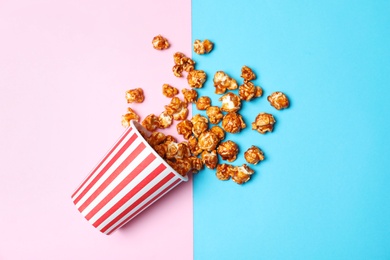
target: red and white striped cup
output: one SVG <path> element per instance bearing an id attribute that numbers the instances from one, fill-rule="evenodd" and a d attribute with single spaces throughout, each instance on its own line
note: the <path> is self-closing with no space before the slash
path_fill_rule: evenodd
<path id="1" fill-rule="evenodd" d="M 124 225 L 157 200 L 180 183 L 189 179 L 180 175 L 167 164 L 150 146 L 139 132 L 148 133 L 137 121 L 131 121 L 129 126 L 119 139 L 74 193 L 72 199 L 76 207 L 87 220 L 101 232 L 108 235 L 119 228 Z"/>

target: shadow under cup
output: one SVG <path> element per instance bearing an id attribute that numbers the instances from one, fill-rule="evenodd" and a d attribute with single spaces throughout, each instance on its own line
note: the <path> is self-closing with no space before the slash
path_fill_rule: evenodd
<path id="1" fill-rule="evenodd" d="M 82 215 L 96 228 L 103 233 L 108 235 L 127 223 L 145 209 L 183 181 L 188 181 L 188 176 L 184 177 L 179 174 L 164 161 L 145 140 L 141 133 L 148 135 L 148 131 L 136 121 L 131 121 L 129 126 L 118 140 L 82 183 L 72 196 L 73 202 Z"/>

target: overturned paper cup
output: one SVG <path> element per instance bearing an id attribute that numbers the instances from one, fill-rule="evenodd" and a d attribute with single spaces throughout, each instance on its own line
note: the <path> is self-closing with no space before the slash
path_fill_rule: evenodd
<path id="1" fill-rule="evenodd" d="M 182 182 L 189 179 L 180 175 L 157 154 L 146 141 L 140 132 L 144 133 L 148 133 L 137 121 L 131 121 L 129 126 L 119 139 L 74 193 L 72 197 L 73 202 L 82 215 L 96 228 L 103 233 L 108 235 L 119 228 L 124 225 L 165 194 Z"/>

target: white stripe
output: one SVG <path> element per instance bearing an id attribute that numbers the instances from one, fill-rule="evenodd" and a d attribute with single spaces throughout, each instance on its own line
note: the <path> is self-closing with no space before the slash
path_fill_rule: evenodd
<path id="1" fill-rule="evenodd" d="M 150 153 L 151 152 L 147 150 L 149 149 L 144 149 L 128 166 L 121 171 L 117 177 L 110 183 L 108 185 L 83 211 L 82 214 L 86 216 L 91 210 L 92 210 L 115 188 L 128 176 L 130 172 L 136 168 Z"/>
<path id="2" fill-rule="evenodd" d="M 160 160 L 156 159 L 155 160 L 151 162 L 148 166 L 143 169 L 142 170 L 139 175 L 135 178 L 123 189 L 112 199 L 100 210 L 89 220 L 92 224 L 96 221 L 104 214 L 110 209 L 121 199 L 131 190 L 150 174 L 150 172 L 154 170 L 160 163 Z M 134 169 L 141 161 L 140 161 L 135 165 L 131 166 L 130 164 L 127 172 L 126 170 L 126 175 L 128 175 L 128 172 Z M 150 154 L 150 151 L 146 151 L 149 149 L 145 149 L 147 154 L 144 155 L 142 159 L 143 161 L 146 157 L 146 156 Z M 115 187 L 119 182 L 117 184 L 109 185 Z"/>
<path id="3" fill-rule="evenodd" d="M 130 216 L 140 208 L 142 207 L 155 197 L 157 195 L 170 185 L 178 179 L 174 177 L 153 193 L 142 202 L 139 205 L 129 212 L 119 220 L 115 223 L 108 229 L 103 233 L 107 233 L 111 232 L 111 230 L 119 228 L 118 226 L 119 224 Z M 142 192 L 142 194 L 130 202 L 126 204 L 128 204 L 129 205 L 124 205 L 124 208 L 121 212 L 125 209 L 129 207 L 135 201 L 149 190 L 166 176 L 171 172 L 166 170 L 162 176 L 158 176 L 155 180 L 145 187 L 146 192 Z M 98 228 L 100 230 L 106 226 L 110 221 L 106 221 L 99 225 Z M 128 221 L 124 223 L 120 226 L 122 226 L 129 222 Z M 179 181 L 178 184 L 180 183 Z"/>
<path id="4" fill-rule="evenodd" d="M 91 188 L 81 199 L 76 205 L 76 207 L 80 207 L 97 189 L 118 167 L 133 151 L 141 142 L 140 138 L 138 138 L 134 140 L 134 141 L 127 150 L 125 150 L 123 154 L 112 164 L 110 168 L 108 168 L 106 172 L 100 178 Z"/>
<path id="5" fill-rule="evenodd" d="M 118 152 L 123 146 L 130 138 L 135 132 L 133 128 L 126 137 L 116 148 L 104 162 L 94 173 L 89 179 L 75 195 L 73 198 L 76 199 L 84 190 L 95 178 L 108 163 Z M 116 142 L 101 159 L 102 161 L 105 157 L 111 150 L 116 144 Z M 128 132 L 126 131 L 125 131 L 118 140 L 117 142 Z M 90 174 L 93 172 L 100 162 L 99 160 L 99 162 L 93 169 Z M 82 184 L 86 178 L 87 179 L 89 175 L 83 180 Z"/>

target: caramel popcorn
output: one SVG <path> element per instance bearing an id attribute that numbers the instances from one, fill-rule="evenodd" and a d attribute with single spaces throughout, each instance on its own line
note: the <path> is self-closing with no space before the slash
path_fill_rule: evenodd
<path id="1" fill-rule="evenodd" d="M 162 88 L 162 92 L 164 96 L 171 98 L 172 98 L 179 93 L 178 89 L 168 84 L 163 84 Z"/>
<path id="2" fill-rule="evenodd" d="M 231 177 L 232 177 L 232 180 L 238 184 L 242 184 L 248 181 L 253 173 L 255 172 L 245 164 L 241 165 L 243 166 L 236 166 L 234 171 Z"/>
<path id="3" fill-rule="evenodd" d="M 197 94 L 196 90 L 192 89 L 182 89 L 182 94 L 183 92 L 184 99 L 186 103 L 195 103 L 197 98 Z"/>
<path id="4" fill-rule="evenodd" d="M 243 66 L 241 70 L 241 77 L 246 81 L 254 80 L 256 77 L 256 76 L 252 70 L 252 69 L 246 66 Z"/>
<path id="5" fill-rule="evenodd" d="M 158 131 L 151 133 L 151 135 L 146 139 L 149 144 L 153 147 L 160 144 L 164 142 L 166 138 L 165 134 L 161 132 L 156 132 Z"/>
<path id="6" fill-rule="evenodd" d="M 124 115 L 122 115 L 122 126 L 127 127 L 130 125 L 130 121 L 133 120 L 139 121 L 140 117 L 136 114 L 134 110 L 129 107 L 128 110 L 128 112 Z"/>
<path id="7" fill-rule="evenodd" d="M 198 139 L 198 144 L 200 149 L 208 151 L 212 151 L 212 150 L 216 149 L 217 145 L 218 145 L 219 141 L 218 137 L 212 132 L 210 131 L 206 131 L 202 133 L 201 133 Z"/>
<path id="8" fill-rule="evenodd" d="M 173 116 L 176 113 L 180 112 L 184 104 L 183 103 L 178 97 L 173 97 L 170 102 L 170 104 L 165 106 L 166 113 Z"/>
<path id="9" fill-rule="evenodd" d="M 227 112 L 235 112 L 239 110 L 241 106 L 241 102 L 240 97 L 236 95 L 233 93 L 229 92 L 224 95 L 219 99 L 222 103 L 221 108 L 222 111 Z"/>
<path id="10" fill-rule="evenodd" d="M 180 175 L 185 176 L 190 171 L 192 167 L 191 162 L 188 158 L 182 158 L 184 159 L 179 159 L 174 162 L 170 161 L 170 163 L 169 163 L 175 171 L 179 173 Z"/>
<path id="11" fill-rule="evenodd" d="M 188 141 L 188 145 L 192 154 L 196 156 L 200 154 L 203 150 L 199 148 L 197 139 L 195 138 L 197 137 L 192 136 L 190 137 L 189 137 Z"/>
<path id="12" fill-rule="evenodd" d="M 178 77 L 182 77 L 183 67 L 180 65 L 174 65 L 172 68 L 172 69 L 174 76 Z"/>
<path id="13" fill-rule="evenodd" d="M 195 137 L 199 137 L 200 134 L 204 132 L 208 129 L 208 121 L 206 117 L 199 115 L 201 114 L 196 114 L 191 120 L 192 124 L 193 124 L 192 131 Z"/>
<path id="14" fill-rule="evenodd" d="M 165 142 L 177 142 L 176 138 L 171 135 L 166 135 L 166 139 Z"/>
<path id="15" fill-rule="evenodd" d="M 187 80 L 190 87 L 195 88 L 201 88 L 206 80 L 206 73 L 202 70 L 193 70 L 188 73 Z"/>
<path id="16" fill-rule="evenodd" d="M 227 164 L 219 164 L 217 167 L 216 171 L 216 175 L 219 180 L 229 180 L 232 175 L 234 175 L 234 171 L 236 170 L 234 166 Z"/>
<path id="17" fill-rule="evenodd" d="M 263 91 L 262 91 L 261 87 L 257 86 L 256 86 L 251 82 L 247 81 L 249 82 L 246 82 L 242 85 L 239 88 L 239 95 L 242 100 L 249 101 L 255 97 L 257 97 L 261 96 Z"/>
<path id="18" fill-rule="evenodd" d="M 152 132 L 156 130 L 158 128 L 159 124 L 159 119 L 156 115 L 152 114 L 149 114 L 141 123 L 148 131 Z"/>
<path id="19" fill-rule="evenodd" d="M 240 131 L 247 126 L 245 124 L 241 115 L 235 112 L 231 112 L 227 114 L 226 114 L 223 119 L 222 122 L 222 128 L 227 132 L 232 133 L 236 133 Z"/>
<path id="20" fill-rule="evenodd" d="M 289 101 L 287 97 L 284 93 L 280 92 L 275 92 L 268 96 L 267 98 L 271 105 L 277 109 L 278 110 L 280 110 L 288 107 L 289 105 Z"/>
<path id="21" fill-rule="evenodd" d="M 236 160 L 238 152 L 238 148 L 237 144 L 230 140 L 228 140 L 228 141 L 220 143 L 217 149 L 217 153 L 220 155 L 223 160 L 227 160 L 228 162 L 232 162 Z"/>
<path id="22" fill-rule="evenodd" d="M 245 150 L 244 157 L 245 159 L 248 163 L 256 165 L 258 163 L 263 160 L 264 160 L 264 155 L 262 151 L 257 147 L 253 145 L 246 151 Z"/>
<path id="23" fill-rule="evenodd" d="M 190 71 L 194 70 L 194 68 L 195 62 L 191 59 L 187 57 L 182 53 L 180 52 L 176 52 L 173 56 L 175 65 L 174 66 L 172 70 L 173 70 L 175 76 L 180 77 L 182 76 L 182 71 L 190 72 Z"/>
<path id="24" fill-rule="evenodd" d="M 216 150 L 213 150 L 209 152 L 207 151 L 203 151 L 201 154 L 201 158 L 203 162 L 203 163 L 206 167 L 210 169 L 214 169 L 216 168 L 218 163 L 218 159 L 217 155 Z"/>
<path id="25" fill-rule="evenodd" d="M 205 110 L 211 106 L 211 99 L 207 96 L 202 96 L 200 97 L 199 97 L 196 103 L 196 106 L 198 110 Z"/>
<path id="26" fill-rule="evenodd" d="M 173 56 L 175 65 L 177 65 L 182 66 L 183 64 L 183 63 L 182 59 L 186 57 L 183 53 L 179 52 L 175 52 Z"/>
<path id="27" fill-rule="evenodd" d="M 180 110 L 173 114 L 173 119 L 176 120 L 185 120 L 187 117 L 189 112 L 187 107 L 183 106 L 180 109 Z"/>
<path id="28" fill-rule="evenodd" d="M 212 126 L 214 127 L 211 127 L 210 131 L 212 132 L 218 137 L 219 141 L 223 140 L 225 137 L 225 133 L 221 127 L 217 126 Z"/>
<path id="29" fill-rule="evenodd" d="M 133 89 L 126 91 L 126 97 L 127 103 L 142 103 L 144 100 L 144 94 L 142 89 L 140 88 L 135 88 L 137 89 Z"/>
<path id="30" fill-rule="evenodd" d="M 216 106 L 211 106 L 206 109 L 206 113 L 210 121 L 210 123 L 214 124 L 218 124 L 222 119 L 223 118 L 223 114 L 220 108 Z"/>
<path id="31" fill-rule="evenodd" d="M 198 54 L 203 54 L 208 53 L 212 50 L 213 46 L 213 43 L 207 39 L 203 41 L 203 42 L 197 39 L 197 41 L 196 39 L 193 46 L 194 48 L 194 52 Z"/>
<path id="32" fill-rule="evenodd" d="M 178 143 L 174 142 L 165 142 L 165 143 L 167 146 L 167 151 L 165 157 L 165 158 L 170 159 L 174 159 L 177 153 L 178 149 Z"/>
<path id="33" fill-rule="evenodd" d="M 182 142 L 177 145 L 177 151 L 175 155 L 175 159 L 180 159 L 189 158 L 191 155 L 190 149 L 189 148 L 185 142 Z"/>
<path id="34" fill-rule="evenodd" d="M 155 36 L 152 41 L 153 47 L 158 50 L 163 50 L 169 48 L 170 45 L 167 39 L 160 35 L 156 36 Z"/>
<path id="35" fill-rule="evenodd" d="M 166 156 L 167 150 L 167 144 L 163 143 L 161 144 L 156 145 L 152 148 L 158 153 L 158 155 L 163 158 Z"/>
<path id="36" fill-rule="evenodd" d="M 194 172 L 196 172 L 200 171 L 203 167 L 203 163 L 201 159 L 195 156 L 191 156 L 190 158 L 189 156 L 189 159 L 191 163 L 191 168 L 192 168 Z"/>
<path id="37" fill-rule="evenodd" d="M 215 93 L 218 94 L 222 94 L 226 92 L 226 89 L 233 90 L 238 88 L 238 86 L 236 80 L 227 75 L 225 72 L 221 71 L 217 71 L 214 76 L 213 83 L 214 81 Z"/>
<path id="38" fill-rule="evenodd" d="M 188 140 L 191 137 L 192 133 L 192 129 L 193 125 L 191 121 L 189 120 L 184 120 L 179 123 L 178 123 L 176 127 L 177 129 L 178 134 L 183 135 L 184 139 Z"/>
<path id="39" fill-rule="evenodd" d="M 194 68 L 195 63 L 192 59 L 187 57 L 183 57 L 181 63 L 182 61 L 182 66 L 184 70 L 184 71 L 189 72 L 195 69 Z"/>
<path id="40" fill-rule="evenodd" d="M 276 122 L 274 118 L 271 114 L 265 113 L 259 113 L 252 124 L 252 129 L 257 131 L 262 134 L 266 133 L 268 131 L 272 133 L 275 122 Z"/>
<path id="41" fill-rule="evenodd" d="M 172 125 L 173 121 L 173 119 L 172 115 L 170 115 L 165 111 L 159 115 L 158 120 L 159 125 L 158 128 L 163 129 L 167 128 Z"/>

